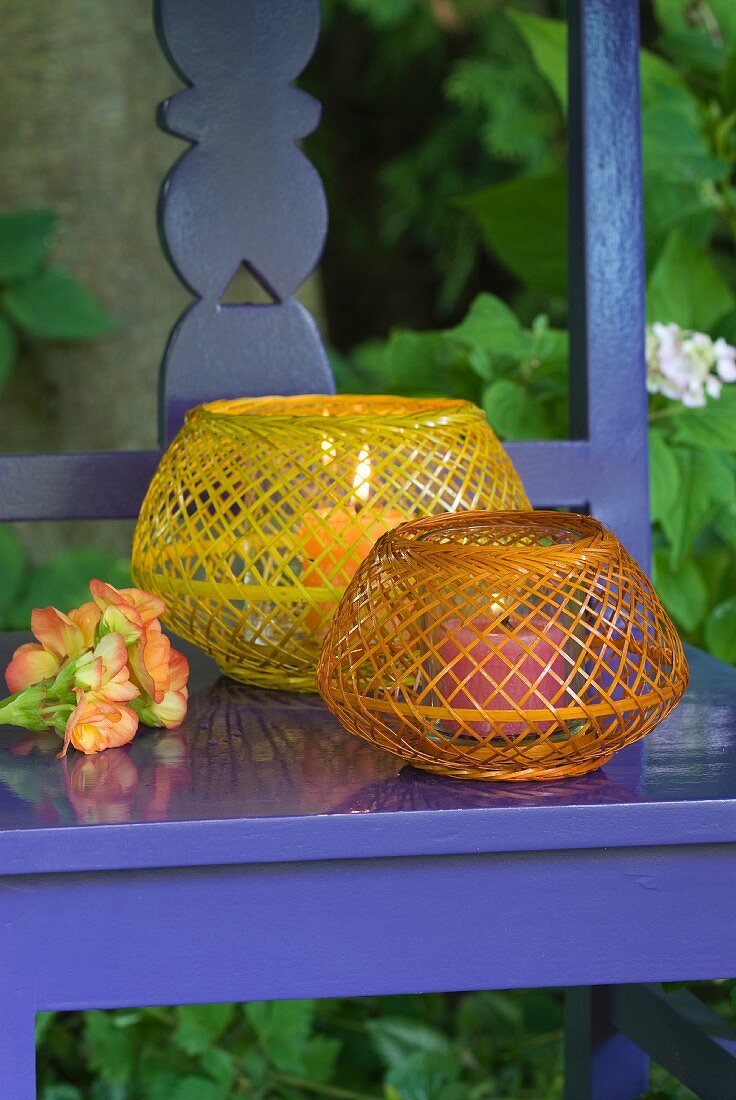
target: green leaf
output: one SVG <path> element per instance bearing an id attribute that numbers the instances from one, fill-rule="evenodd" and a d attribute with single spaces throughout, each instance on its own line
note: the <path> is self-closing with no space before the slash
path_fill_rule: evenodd
<path id="1" fill-rule="evenodd" d="M 334 1079 L 338 1057 L 342 1047 L 340 1040 L 319 1034 L 312 1036 L 303 1053 L 304 1076 L 310 1081 L 323 1084 L 328 1083 Z"/>
<path id="2" fill-rule="evenodd" d="M 708 245 L 715 218 L 714 208 L 705 198 L 702 187 L 689 181 L 671 180 L 655 177 L 644 177 L 644 204 L 648 270 L 652 269 L 660 254 L 670 230 L 676 228 L 701 247 Z"/>
<path id="3" fill-rule="evenodd" d="M 677 570 L 672 568 L 669 554 L 666 548 L 659 548 L 653 554 L 653 580 L 655 588 L 669 614 L 684 630 L 690 632 L 696 628 L 706 613 L 708 598 L 708 588 L 696 562 L 692 558 L 685 559 Z"/>
<path id="4" fill-rule="evenodd" d="M 146 1066 L 145 1075 L 138 1079 L 145 1081 L 145 1094 L 135 1093 L 136 1099 L 140 1096 L 146 1100 L 172 1100 L 183 1073 L 162 1070 Z M 104 1094 L 99 1100 L 113 1100 L 115 1099 Z M 96 1100 L 96 1096 L 89 1099 Z"/>
<path id="5" fill-rule="evenodd" d="M 0 215 L 0 282 L 4 283 L 29 276 L 40 266 L 48 249 L 52 233 L 57 219 L 56 214 L 49 210 L 41 210 L 27 209 Z"/>
<path id="6" fill-rule="evenodd" d="M 4 384 L 12 367 L 16 360 L 18 348 L 16 335 L 12 327 L 2 315 L 0 315 L 0 387 Z"/>
<path id="7" fill-rule="evenodd" d="M 657 45 L 680 69 L 696 80 L 706 77 L 714 83 L 721 74 L 724 64 L 724 50 L 722 45 L 714 43 L 705 30 L 700 33 L 663 34 L 658 38 Z"/>
<path id="8" fill-rule="evenodd" d="M 711 607 L 729 597 L 734 591 L 735 563 L 731 546 L 724 544 L 720 537 L 708 537 L 716 534 L 714 523 L 707 531 L 707 540 L 706 545 L 698 544 L 697 553 L 697 562 L 704 579 L 708 588 L 709 597 L 708 602 Z"/>
<path id="9" fill-rule="evenodd" d="M 506 14 L 523 35 L 531 51 L 537 67 L 552 88 L 563 110 L 567 109 L 567 27 L 565 22 L 508 9 Z"/>
<path id="10" fill-rule="evenodd" d="M 708 651 L 717 657 L 731 664 L 736 664 L 736 596 L 732 596 L 718 604 L 712 609 L 706 620 L 704 629 L 705 643 Z"/>
<path id="11" fill-rule="evenodd" d="M 460 324 L 448 330 L 447 335 L 466 344 L 480 347 L 501 355 L 520 356 L 528 355 L 530 344 L 529 334 L 525 334 L 517 317 L 507 305 L 495 296 L 483 292 L 473 301 L 465 318 Z"/>
<path id="12" fill-rule="evenodd" d="M 696 184 L 729 176 L 729 165 L 714 157 L 700 130 L 699 121 L 695 113 L 684 109 L 679 105 L 662 104 L 652 105 L 642 113 L 642 147 L 644 176 Z"/>
<path id="13" fill-rule="evenodd" d="M 535 402 L 527 391 L 517 384 L 507 379 L 499 379 L 486 387 L 483 393 L 482 404 L 492 427 L 504 440 L 530 440 L 555 438 L 553 428 L 543 406 Z"/>
<path id="14" fill-rule="evenodd" d="M 660 521 L 676 504 L 680 493 L 681 483 L 679 467 L 675 456 L 670 448 L 662 431 L 653 428 L 649 433 L 650 504 L 651 522 Z"/>
<path id="15" fill-rule="evenodd" d="M 540 365 L 558 368 L 566 368 L 569 360 L 569 336 L 568 331 L 550 328 L 545 317 L 537 317 L 533 323 L 532 334 L 531 359 Z M 567 388 L 565 378 L 562 391 L 566 396 Z"/>
<path id="16" fill-rule="evenodd" d="M 40 338 L 75 341 L 95 338 L 110 332 L 114 326 L 112 320 L 104 309 L 77 280 L 61 272 L 44 269 L 21 282 L 15 283 L 5 289 L 1 298 L 5 308 L 15 322 L 29 334 Z"/>
<path id="17" fill-rule="evenodd" d="M 227 1051 L 214 1047 L 203 1052 L 200 1059 L 201 1068 L 222 1088 L 226 1091 L 230 1088 L 234 1073 L 234 1060 L 232 1055 Z"/>
<path id="18" fill-rule="evenodd" d="M 729 547 L 736 545 L 736 505 L 725 506 L 716 511 L 712 521 L 713 528 L 715 532 Z"/>
<path id="19" fill-rule="evenodd" d="M 649 279 L 647 287 L 647 316 L 650 321 L 674 322 L 685 328 L 708 332 L 717 321 L 736 306 L 736 299 L 716 270 L 707 254 L 678 230 L 673 230 L 668 236 L 665 246 Z"/>
<path id="20" fill-rule="evenodd" d="M 180 1081 L 173 1095 L 172 1100 L 227 1100 L 227 1094 L 217 1085 L 205 1078 L 196 1076 L 189 1076 Z"/>
<path id="21" fill-rule="evenodd" d="M 400 1100 L 469 1100 L 471 1093 L 467 1086 L 460 1083 L 460 1069 L 456 1057 L 451 1054 L 431 1052 L 418 1052 L 408 1056 L 400 1063 L 392 1066 L 386 1078 L 386 1097 L 400 1097 Z"/>
<path id="22" fill-rule="evenodd" d="M 173 1035 L 173 1040 L 179 1048 L 191 1055 L 201 1054 L 214 1044 L 230 1024 L 234 1015 L 235 1007 L 232 1003 L 191 1005 L 180 1006 L 176 1009 L 177 1027 Z"/>
<path id="23" fill-rule="evenodd" d="M 132 1030 L 116 1028 L 112 1014 L 98 1011 L 88 1011 L 84 1017 L 84 1041 L 90 1067 L 98 1072 L 100 1077 L 106 1084 L 115 1085 L 125 1083 L 131 1076 L 137 1053 L 135 1035 Z"/>
<path id="24" fill-rule="evenodd" d="M 675 506 L 662 516 L 660 522 L 671 546 L 671 561 L 673 570 L 677 570 L 699 534 L 709 521 L 718 505 L 727 503 L 734 495 L 734 477 L 728 456 L 716 451 L 702 451 L 676 446 L 673 451 L 679 467 L 681 490 Z"/>
<path id="25" fill-rule="evenodd" d="M 511 10 L 505 13 L 523 35 L 532 53 L 536 65 L 555 93 L 562 109 L 566 112 L 568 95 L 567 78 L 567 53 L 568 43 L 567 26 L 564 21 L 532 15 Z M 641 100 L 644 108 L 655 102 L 660 102 L 664 99 L 681 102 L 694 99 L 676 69 L 659 56 L 643 48 L 640 53 Z"/>
<path id="26" fill-rule="evenodd" d="M 697 100 L 689 90 L 677 69 L 660 56 L 642 48 L 640 55 L 641 107 L 645 109 L 653 104 L 662 102 L 677 103 L 684 105 L 688 103 L 696 104 Z"/>
<path id="27" fill-rule="evenodd" d="M 32 608 L 53 605 L 64 611 L 77 606 L 90 599 L 88 584 L 90 579 L 95 578 L 103 580 L 117 587 L 124 587 L 130 584 L 129 564 L 94 548 L 62 552 L 32 572 L 26 584 L 8 614 L 12 626 L 27 630 Z"/>
<path id="28" fill-rule="evenodd" d="M 564 174 L 554 174 L 546 176 L 517 178 L 497 184 L 459 200 L 478 220 L 488 247 L 514 275 L 534 289 L 543 293 L 565 298 L 567 294 L 567 183 Z"/>
<path id="29" fill-rule="evenodd" d="M 337 377 L 341 389 L 346 382 L 345 392 L 360 393 L 385 393 L 415 396 L 448 396 L 477 403 L 480 395 L 479 381 L 470 365 L 469 357 L 457 343 L 441 332 L 420 333 L 394 329 L 387 341 L 368 341 L 353 350 L 349 370 L 342 367 Z"/>
<path id="30" fill-rule="evenodd" d="M 736 41 L 736 7 L 731 0 L 707 0 L 707 13 L 701 11 L 705 4 L 692 4 L 682 0 L 654 0 L 654 9 L 656 18 L 663 30 L 671 34 L 687 33 L 692 36 L 705 35 L 712 39 L 714 30 L 727 45 Z"/>
<path id="31" fill-rule="evenodd" d="M 458 1034 L 466 1041 L 472 1042 L 490 1034 L 512 1042 L 521 1032 L 523 1024 L 523 1008 L 519 1000 L 498 991 L 483 991 L 467 995 L 462 1000 L 458 1008 L 457 1023 Z"/>
<path id="32" fill-rule="evenodd" d="M 410 1055 L 419 1052 L 436 1054 L 443 1058 L 452 1058 L 452 1046 L 445 1035 L 413 1019 L 383 1017 L 379 1019 L 365 1021 L 365 1025 L 373 1045 L 384 1064 L 389 1067 L 402 1065 Z"/>
<path id="33" fill-rule="evenodd" d="M 688 409 L 676 418 L 675 441 L 690 444 L 700 448 L 736 451 L 736 385 L 726 384 L 718 399 L 709 398 L 703 408 Z"/>
<path id="34" fill-rule="evenodd" d="M 264 1053 L 274 1066 L 281 1071 L 298 1074 L 304 1072 L 304 1054 L 314 1018 L 315 1006 L 312 1000 L 276 1002 L 249 1002 L 243 1006 L 245 1017 L 255 1030 Z"/>

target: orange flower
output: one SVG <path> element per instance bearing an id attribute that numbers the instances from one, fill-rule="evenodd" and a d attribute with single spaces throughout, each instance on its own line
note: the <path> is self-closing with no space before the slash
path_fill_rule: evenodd
<path id="1" fill-rule="evenodd" d="M 31 624 L 36 641 L 19 647 L 5 673 L 12 695 L 0 703 L 0 722 L 38 731 L 53 729 L 65 739 L 60 757 L 65 755 L 70 744 L 86 754 L 128 744 L 134 737 L 141 719 L 154 726 L 175 727 L 183 720 L 187 707 L 188 664 L 185 657 L 173 650 L 158 621 L 166 606 L 159 597 L 135 588 L 119 589 L 95 579 L 89 583 L 93 600 L 65 614 L 52 607 L 33 610 Z"/>
<path id="2" fill-rule="evenodd" d="M 88 601 L 81 605 L 78 609 L 74 609 L 69 612 L 69 617 L 79 629 L 83 637 L 85 647 L 91 649 L 94 645 L 96 633 L 101 617 L 101 612 L 94 601 Z"/>
<path id="3" fill-rule="evenodd" d="M 137 704 L 136 708 L 144 724 L 171 729 L 178 727 L 186 716 L 188 701 L 187 683 L 189 675 L 189 666 L 186 657 L 177 651 L 171 650 L 169 662 L 169 687 L 159 700 L 152 699 L 149 704 Z"/>
<path id="4" fill-rule="evenodd" d="M 38 684 L 43 680 L 55 676 L 61 665 L 61 660 L 54 654 L 44 649 L 41 645 L 34 643 L 26 643 L 16 649 L 5 673 L 5 678 L 9 691 L 14 694 L 33 684 Z"/>
<path id="5" fill-rule="evenodd" d="M 16 650 L 6 672 L 6 682 L 11 693 L 15 693 L 29 686 L 54 677 L 65 662 L 81 654 L 92 645 L 96 623 L 91 609 L 94 605 L 86 604 L 67 615 L 52 607 L 33 610 L 31 616 L 31 629 L 38 642 L 24 644 Z"/>
<path id="6" fill-rule="evenodd" d="M 92 693 L 80 692 L 77 705 L 67 722 L 63 748 L 58 757 L 64 757 L 70 743 L 81 752 L 88 754 L 123 745 L 129 743 L 136 734 L 138 726 L 138 717 L 131 708 L 97 697 Z"/>
<path id="7" fill-rule="evenodd" d="M 135 643 L 145 632 L 165 612 L 165 602 L 159 597 L 135 588 L 118 589 L 94 578 L 89 585 L 91 594 L 102 615 L 102 620 L 109 630 L 121 633 L 129 646 Z"/>
<path id="8" fill-rule="evenodd" d="M 119 703 L 128 702 L 140 694 L 138 687 L 131 681 L 128 666 L 128 653 L 123 636 L 115 632 L 102 636 L 94 651 L 83 655 L 78 661 L 74 674 L 74 688 L 76 692 L 93 692 L 96 698 Z"/>
<path id="9" fill-rule="evenodd" d="M 170 668 L 173 652 L 169 639 L 162 632 L 160 624 L 155 620 L 147 625 L 139 642 L 130 648 L 129 657 L 132 678 L 141 690 L 142 694 L 149 696 L 156 703 L 161 702 L 166 693 L 170 688 Z"/>
<path id="10" fill-rule="evenodd" d="M 168 729 L 174 729 L 180 726 L 187 712 L 188 700 L 188 694 L 186 690 L 179 692 L 170 691 L 166 693 L 160 703 L 152 703 L 148 711 L 149 720 L 147 724 Z"/>

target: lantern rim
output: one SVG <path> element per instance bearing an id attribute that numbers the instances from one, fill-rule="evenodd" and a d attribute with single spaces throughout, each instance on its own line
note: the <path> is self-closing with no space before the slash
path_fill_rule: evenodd
<path id="1" fill-rule="evenodd" d="M 577 557 L 583 551 L 618 548 L 620 544 L 611 530 L 604 524 L 592 517 L 559 511 L 519 510 L 483 510 L 449 513 L 409 520 L 399 525 L 384 537 L 392 550 L 420 554 L 437 554 L 480 553 L 486 556 L 504 556 L 528 552 L 536 557 L 548 556 L 559 559 L 560 555 L 571 554 Z"/>
<path id="2" fill-rule="evenodd" d="M 307 394 L 307 395 L 247 397 L 209 402 L 188 411 L 186 421 L 198 420 L 223 424 L 240 422 L 243 426 L 263 422 L 298 420 L 299 424 L 323 428 L 326 421 L 359 422 L 374 418 L 382 423 L 400 426 L 424 426 L 486 419 L 483 410 L 469 401 L 447 398 L 407 398 L 390 395 Z"/>

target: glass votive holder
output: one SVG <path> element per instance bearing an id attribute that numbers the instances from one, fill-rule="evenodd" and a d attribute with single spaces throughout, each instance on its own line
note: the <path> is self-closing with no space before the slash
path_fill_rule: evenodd
<path id="1" fill-rule="evenodd" d="M 348 587 L 325 641 L 318 671 L 318 687 L 329 708 L 350 731 L 426 770 L 459 777 L 514 780 L 545 779 L 581 775 L 605 764 L 617 750 L 647 734 L 677 704 L 687 685 L 687 667 L 679 637 L 644 573 L 607 528 L 592 518 L 563 513 L 506 511 L 436 516 L 405 523 L 381 538 Z"/>
<path id="2" fill-rule="evenodd" d="M 345 589 L 378 537 L 404 520 L 440 512 L 479 508 L 525 508 L 529 504 L 517 473 L 479 407 L 460 400 L 310 395 L 219 401 L 192 410 L 160 463 L 142 506 L 133 544 L 134 582 L 167 600 L 166 625 L 213 657 L 227 675 L 256 686 L 315 691 L 315 670 L 323 638 Z"/>

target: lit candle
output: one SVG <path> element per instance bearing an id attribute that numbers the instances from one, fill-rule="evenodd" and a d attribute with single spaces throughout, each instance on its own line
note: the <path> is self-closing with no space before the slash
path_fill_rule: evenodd
<path id="1" fill-rule="evenodd" d="M 500 613 L 504 610 L 494 603 L 490 609 L 492 617 L 480 615 L 468 621 L 453 617 L 443 623 L 441 636 L 436 647 L 437 656 L 444 670 L 437 682 L 437 694 L 442 703 L 456 710 L 485 711 L 507 711 L 511 717 L 515 714 L 512 703 L 517 703 L 522 710 L 550 711 L 565 704 L 565 692 L 561 690 L 568 677 L 569 665 L 563 648 L 567 635 L 562 627 L 537 615 L 517 626 L 492 614 L 497 609 Z M 533 728 L 546 733 L 557 725 L 554 719 L 535 721 L 533 727 L 518 716 L 508 721 L 494 722 L 480 718 L 465 721 L 469 731 L 485 737 L 495 730 L 511 737 L 526 735 Z M 453 734 L 464 729 L 458 720 L 441 719 L 442 729 Z"/>
<path id="2" fill-rule="evenodd" d="M 379 537 L 408 517 L 396 509 L 380 512 L 373 511 L 369 503 L 371 495 L 371 464 L 368 446 L 360 450 L 353 483 L 353 494 L 345 506 L 316 509 L 304 515 L 301 528 L 303 558 L 302 583 L 309 588 L 335 588 L 338 592 L 318 596 L 319 608 L 310 608 L 305 619 L 308 628 L 316 633 L 324 632 L 329 625 L 344 590 Z M 326 438 L 322 443 L 322 461 L 327 466 L 336 456 L 333 441 Z"/>

